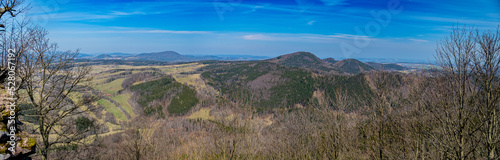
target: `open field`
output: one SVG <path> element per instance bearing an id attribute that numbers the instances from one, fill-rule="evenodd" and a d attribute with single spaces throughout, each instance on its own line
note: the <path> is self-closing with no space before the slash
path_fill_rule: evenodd
<path id="1" fill-rule="evenodd" d="M 124 94 L 121 94 L 114 97 L 112 99 L 120 104 L 120 105 L 131 117 L 135 117 L 136 116 L 132 108 L 128 102 L 128 101 L 130 98 L 130 94 L 128 93 Z"/>
<path id="2" fill-rule="evenodd" d="M 114 94 L 120 90 L 122 90 L 123 89 L 121 85 L 125 79 L 126 78 L 122 78 L 112 81 L 112 82 L 101 85 L 96 86 L 95 88 L 100 90 L 109 94 Z"/>
<path id="3" fill-rule="evenodd" d="M 112 113 L 115 117 L 116 118 L 123 121 L 127 121 L 127 119 L 125 115 L 112 103 L 107 100 L 103 99 L 102 99 L 98 101 L 97 100 L 98 104 L 99 105 L 104 107 L 106 111 Z"/>
<path id="4" fill-rule="evenodd" d="M 206 108 L 204 108 L 200 109 L 200 110 L 193 113 L 189 116 L 186 118 L 191 119 L 199 119 L 208 120 L 212 120 L 215 118 L 212 116 L 210 116 L 210 109 Z"/>

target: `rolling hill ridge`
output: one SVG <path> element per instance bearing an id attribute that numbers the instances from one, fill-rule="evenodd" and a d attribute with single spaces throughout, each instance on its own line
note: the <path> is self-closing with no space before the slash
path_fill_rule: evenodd
<path id="1" fill-rule="evenodd" d="M 177 52 L 173 51 L 164 51 L 160 52 L 142 53 L 138 54 L 118 53 L 114 53 L 102 54 L 95 56 L 88 54 L 84 54 L 84 56 L 78 58 L 86 59 L 99 60 L 125 60 L 146 61 L 150 61 L 173 62 L 189 62 L 207 60 L 218 60 L 223 61 L 230 60 L 228 61 L 241 60 L 247 61 L 250 60 L 259 60 L 268 59 L 269 57 L 262 56 L 242 55 L 216 55 L 218 56 L 210 55 L 195 56 L 193 55 L 182 55 Z"/>
<path id="2" fill-rule="evenodd" d="M 339 70 L 343 73 L 354 74 L 358 74 L 362 72 L 365 72 L 374 70 L 372 67 L 366 64 L 355 59 L 345 59 L 332 64 L 333 67 L 338 69 Z"/>

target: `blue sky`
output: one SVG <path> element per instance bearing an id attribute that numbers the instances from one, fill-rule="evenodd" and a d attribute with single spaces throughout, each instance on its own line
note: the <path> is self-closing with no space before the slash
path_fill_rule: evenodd
<path id="1" fill-rule="evenodd" d="M 80 48 L 82 53 L 109 53 L 114 52 L 141 53 L 172 50 L 182 54 L 195 55 L 240 54 L 266 56 L 272 57 L 297 51 L 309 51 L 322 58 L 330 57 L 339 58 L 387 58 L 432 60 L 437 41 L 447 35 L 453 23 L 472 24 L 481 29 L 495 29 L 500 23 L 500 4 L 498 0 L 455 1 L 435 0 L 431 1 L 423 0 L 288 0 L 273 1 L 253 0 L 216 0 L 164 1 L 140 0 L 31 0 L 31 9 L 28 14 L 34 22 L 46 28 L 50 33 L 51 40 L 58 43 L 61 50 Z"/>

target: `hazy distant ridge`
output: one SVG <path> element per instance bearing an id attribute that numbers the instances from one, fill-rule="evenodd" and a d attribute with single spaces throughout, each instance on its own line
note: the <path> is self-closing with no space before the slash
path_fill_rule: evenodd
<path id="1" fill-rule="evenodd" d="M 186 62 L 208 60 L 231 61 L 238 61 L 261 60 L 289 67 L 294 67 L 308 69 L 323 72 L 327 72 L 351 74 L 357 74 L 373 70 L 406 70 L 408 68 L 395 64 L 387 64 L 371 62 L 364 63 L 355 59 L 351 59 L 337 60 L 333 58 L 329 58 L 321 59 L 312 53 L 303 51 L 296 52 L 279 56 L 274 58 L 269 59 L 268 57 L 262 56 L 238 55 L 217 55 L 219 56 L 207 55 L 202 56 L 184 55 L 174 51 L 164 51 L 162 52 L 156 52 L 136 54 L 118 53 L 101 54 L 90 58 L 88 54 L 81 58 L 89 58 L 95 60 L 127 60 L 150 61 L 173 62 Z"/>
<path id="2" fill-rule="evenodd" d="M 136 54 L 120 53 L 112 53 L 102 54 L 95 56 L 88 54 L 83 54 L 79 57 L 82 58 L 100 60 L 106 59 L 133 60 L 142 60 L 155 61 L 178 62 L 187 62 L 191 61 L 210 60 L 258 60 L 267 59 L 270 57 L 263 56 L 241 55 L 205 55 L 201 56 L 187 55 L 178 54 L 180 53 L 173 51 L 164 51 L 162 52 L 156 52 Z"/>

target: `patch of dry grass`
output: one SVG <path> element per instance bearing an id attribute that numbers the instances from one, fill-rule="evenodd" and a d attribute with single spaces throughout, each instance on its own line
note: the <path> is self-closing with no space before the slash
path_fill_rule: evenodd
<path id="1" fill-rule="evenodd" d="M 210 116 L 210 109 L 206 108 L 204 108 L 200 109 L 200 110 L 193 113 L 189 116 L 186 118 L 191 119 L 199 119 L 208 120 L 212 120 L 215 118 L 212 116 Z"/>

